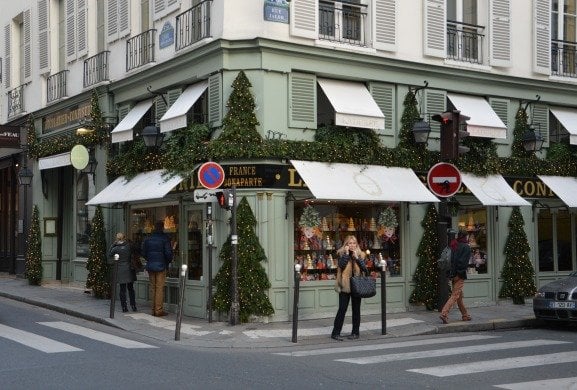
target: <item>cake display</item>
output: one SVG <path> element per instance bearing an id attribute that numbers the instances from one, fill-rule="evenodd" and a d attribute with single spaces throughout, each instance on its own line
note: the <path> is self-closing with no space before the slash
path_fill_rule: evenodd
<path id="1" fill-rule="evenodd" d="M 354 223 L 352 216 L 351 218 L 349 218 L 348 226 L 347 230 L 350 231 L 356 231 Z"/>

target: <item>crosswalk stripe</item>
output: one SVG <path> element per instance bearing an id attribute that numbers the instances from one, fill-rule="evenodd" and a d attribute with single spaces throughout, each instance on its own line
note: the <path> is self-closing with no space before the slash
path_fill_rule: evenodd
<path id="1" fill-rule="evenodd" d="M 527 340 L 525 341 L 509 342 L 458 347 L 433 350 L 429 350 L 377 356 L 372 356 L 355 358 L 337 359 L 335 361 L 357 364 L 371 364 L 395 361 L 416 359 L 476 353 L 509 349 L 533 347 L 550 345 L 567 344 L 568 342 L 553 340 Z"/>
<path id="2" fill-rule="evenodd" d="M 561 389 L 577 389 L 577 377 L 571 377 L 569 378 L 560 378 L 544 380 L 527 382 L 513 383 L 509 384 L 495 385 L 495 387 L 510 390 L 538 390 Z"/>
<path id="3" fill-rule="evenodd" d="M 564 352 L 549 354 L 526 356 L 517 357 L 475 362 L 424 368 L 420 369 L 410 369 L 406 371 L 440 377 L 444 377 L 468 374 L 511 369 L 549 365 L 565 363 L 577 362 L 577 351 L 572 351 L 568 352 Z"/>
<path id="4" fill-rule="evenodd" d="M 300 357 L 324 355 L 341 353 L 367 351 L 371 351 L 409 347 L 429 345 L 448 343 L 474 341 L 484 340 L 496 338 L 500 337 L 498 336 L 467 335 L 469 336 L 459 336 L 439 338 L 400 342 L 397 342 L 385 344 L 380 344 L 362 345 L 347 347 L 328 348 L 302 351 L 275 353 L 276 355 L 280 355 L 296 357 Z"/>
<path id="5" fill-rule="evenodd" d="M 40 322 L 39 324 L 54 328 L 102 342 L 129 349 L 142 348 L 157 348 L 157 347 L 143 343 L 119 337 L 87 328 L 64 322 L 56 321 L 58 322 Z"/>
<path id="6" fill-rule="evenodd" d="M 21 344 L 46 353 L 53 353 L 70 352 L 81 351 L 83 350 L 70 345 L 53 340 L 39 335 L 0 324 L 0 336 L 7 339 Z"/>

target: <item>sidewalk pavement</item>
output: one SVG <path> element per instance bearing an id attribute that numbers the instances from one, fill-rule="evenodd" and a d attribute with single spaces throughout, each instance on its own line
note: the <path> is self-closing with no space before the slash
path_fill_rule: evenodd
<path id="1" fill-rule="evenodd" d="M 139 312 L 122 313 L 119 301 L 116 301 L 114 319 L 110 318 L 110 300 L 96 299 L 82 287 L 52 282 L 39 286 L 30 286 L 26 280 L 0 272 L 0 296 L 53 310 L 72 316 L 112 326 L 161 341 L 206 348 L 264 348 L 327 344 L 336 342 L 329 337 L 332 329 L 333 318 L 306 320 L 298 320 L 297 343 L 292 342 L 292 322 L 249 323 L 232 326 L 227 322 L 209 322 L 205 319 L 186 317 L 182 318 L 179 341 L 175 341 L 176 329 L 176 314 L 172 313 L 165 317 L 155 317 L 150 314 L 150 304 L 141 302 L 137 305 Z M 395 337 L 527 327 L 532 327 L 537 323 L 530 302 L 523 305 L 515 305 L 509 302 L 502 302 L 491 306 L 468 307 L 473 321 L 463 322 L 456 306 L 450 313 L 450 323 L 444 326 L 439 319 L 439 312 L 425 310 L 386 314 L 386 335 L 382 334 L 381 315 L 361 315 L 360 340 L 374 340 Z M 351 319 L 347 316 L 342 334 L 349 334 L 351 330 Z M 343 344 L 352 342 L 345 339 Z"/>

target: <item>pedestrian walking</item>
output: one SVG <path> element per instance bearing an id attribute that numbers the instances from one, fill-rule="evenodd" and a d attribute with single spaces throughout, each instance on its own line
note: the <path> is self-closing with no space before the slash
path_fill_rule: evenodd
<path id="1" fill-rule="evenodd" d="M 463 300 L 463 292 L 464 282 L 467 278 L 467 269 L 471 255 L 471 251 L 467 237 L 467 232 L 462 230 L 458 232 L 457 237 L 450 242 L 451 252 L 451 267 L 449 271 L 448 276 L 452 284 L 452 293 L 442 309 L 440 318 L 444 325 L 449 323 L 448 316 L 451 309 L 456 303 L 461 313 L 462 321 L 470 321 L 471 317 L 468 313 Z"/>
<path id="2" fill-rule="evenodd" d="M 135 280 L 135 273 L 132 269 L 131 265 L 132 255 L 132 248 L 129 242 L 127 241 L 124 233 L 118 232 L 114 241 L 109 250 L 109 263 L 114 263 L 114 255 L 118 254 L 117 276 L 116 280 L 120 287 L 119 292 L 120 299 L 123 313 L 128 311 L 126 291 L 128 290 L 128 293 L 131 307 L 133 311 L 137 311 L 135 299 L 135 292 L 133 284 Z"/>

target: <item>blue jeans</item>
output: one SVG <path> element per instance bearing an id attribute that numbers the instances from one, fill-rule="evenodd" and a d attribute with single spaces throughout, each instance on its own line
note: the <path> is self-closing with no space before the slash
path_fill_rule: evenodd
<path id="1" fill-rule="evenodd" d="M 344 320 L 349 303 L 349 300 L 352 300 L 352 334 L 359 335 L 360 321 L 360 312 L 361 298 L 356 297 L 352 297 L 350 293 L 341 292 L 339 295 L 339 306 L 334 322 L 333 330 L 331 335 L 334 336 L 340 335 L 343 326 Z"/>

